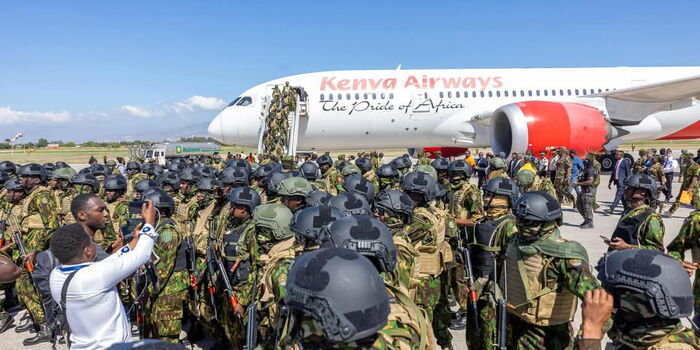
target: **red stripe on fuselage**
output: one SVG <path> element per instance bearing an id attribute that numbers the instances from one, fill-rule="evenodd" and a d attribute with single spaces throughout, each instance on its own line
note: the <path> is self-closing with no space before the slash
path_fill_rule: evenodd
<path id="1" fill-rule="evenodd" d="M 668 135 L 658 139 L 660 140 L 686 139 L 693 139 L 700 138 L 700 120 L 699 120 L 689 126 L 669 135 Z"/>

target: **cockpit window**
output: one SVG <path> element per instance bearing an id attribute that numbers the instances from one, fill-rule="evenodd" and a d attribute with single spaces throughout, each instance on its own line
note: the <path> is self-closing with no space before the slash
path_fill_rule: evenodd
<path id="1" fill-rule="evenodd" d="M 242 97 L 238 97 L 232 101 L 228 106 L 234 106 L 241 98 Z"/>
<path id="2" fill-rule="evenodd" d="M 240 106 L 247 106 L 251 104 L 252 104 L 252 98 L 247 96 L 243 96 L 245 97 L 241 97 L 237 104 L 235 105 Z"/>

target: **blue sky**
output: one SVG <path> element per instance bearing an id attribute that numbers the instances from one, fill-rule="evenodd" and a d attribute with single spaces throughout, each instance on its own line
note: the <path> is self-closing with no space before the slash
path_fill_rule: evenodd
<path id="1" fill-rule="evenodd" d="M 307 72 L 340 69 L 393 69 L 401 63 L 403 68 L 458 68 L 700 65 L 700 47 L 696 43 L 700 29 L 697 25 L 700 1 L 642 2 L 638 1 L 536 2 L 493 1 L 487 2 L 465 1 L 284 1 L 112 1 L 14 1 L 0 4 L 0 140 L 22 130 L 29 139 L 97 140 L 144 139 L 201 133 L 222 105 L 253 85 L 281 76 Z"/>

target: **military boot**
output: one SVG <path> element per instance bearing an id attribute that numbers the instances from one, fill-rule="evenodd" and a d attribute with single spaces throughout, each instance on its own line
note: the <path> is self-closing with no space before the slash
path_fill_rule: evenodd
<path id="1" fill-rule="evenodd" d="M 466 315 L 463 314 L 459 312 L 455 314 L 451 321 L 449 327 L 449 329 L 454 330 L 462 330 L 466 329 L 467 320 Z"/>
<path id="2" fill-rule="evenodd" d="M 37 333 L 34 337 L 23 340 L 23 345 L 28 346 L 37 344 L 45 342 L 51 342 L 52 340 L 52 334 L 50 330 L 46 325 L 42 325 Z"/>
<path id="3" fill-rule="evenodd" d="M 21 333 L 29 331 L 30 332 L 34 331 L 35 329 L 33 322 L 29 319 L 30 320 L 26 320 L 18 326 L 14 328 L 16 333 Z"/>
<path id="4" fill-rule="evenodd" d="M 8 313 L 3 311 L 4 312 L 0 312 L 0 333 L 2 333 L 6 331 L 14 326 L 14 320 L 12 316 Z"/>

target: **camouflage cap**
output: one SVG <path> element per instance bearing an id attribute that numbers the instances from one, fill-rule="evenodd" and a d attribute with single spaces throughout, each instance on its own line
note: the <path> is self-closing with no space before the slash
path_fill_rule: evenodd
<path id="1" fill-rule="evenodd" d="M 351 174 L 362 174 L 362 173 L 359 167 L 358 167 L 354 164 L 346 164 L 348 165 L 344 166 L 341 172 L 341 173 L 343 176 L 347 176 Z"/>
<path id="2" fill-rule="evenodd" d="M 516 174 L 515 181 L 519 186 L 524 187 L 528 187 L 532 185 L 534 181 L 535 177 L 535 173 L 529 170 L 521 170 Z"/>
<path id="3" fill-rule="evenodd" d="M 490 159 L 490 166 L 494 168 L 495 169 L 504 169 L 505 167 L 505 161 L 502 159 L 498 157 L 497 157 Z"/>

